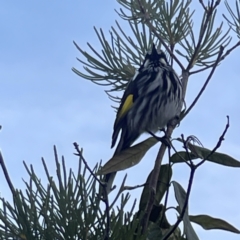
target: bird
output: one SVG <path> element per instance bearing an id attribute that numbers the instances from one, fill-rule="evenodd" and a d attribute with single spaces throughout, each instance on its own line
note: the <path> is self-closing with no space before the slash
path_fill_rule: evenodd
<path id="1" fill-rule="evenodd" d="M 179 116 L 181 111 L 183 101 L 182 90 L 182 82 L 172 67 L 169 63 L 165 54 L 161 49 L 156 49 L 154 42 L 150 51 L 148 51 L 142 64 L 128 84 L 121 99 L 120 105 L 117 111 L 116 118 L 114 123 L 111 148 L 113 148 L 116 144 L 118 136 L 120 133 L 120 138 L 113 156 L 129 148 L 142 133 L 147 132 L 152 134 L 156 133 L 159 129 L 164 129 L 171 120 Z M 117 172 L 112 172 L 105 175 L 106 191 L 108 195 L 111 190 L 116 173 Z"/>

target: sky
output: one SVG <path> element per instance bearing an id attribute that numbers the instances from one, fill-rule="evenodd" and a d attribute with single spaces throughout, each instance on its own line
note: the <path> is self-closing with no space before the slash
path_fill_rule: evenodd
<path id="1" fill-rule="evenodd" d="M 45 178 L 41 157 L 45 159 L 50 172 L 55 176 L 55 165 L 52 145 L 56 145 L 59 155 L 64 155 L 68 168 L 76 166 L 78 162 L 72 142 L 77 142 L 83 149 L 85 157 L 92 168 L 101 160 L 105 162 L 111 158 L 114 150 L 110 148 L 113 123 L 115 119 L 115 114 L 111 105 L 114 105 L 104 92 L 105 88 L 81 78 L 72 72 L 71 68 L 83 69 L 81 65 L 76 58 L 84 59 L 73 44 L 73 40 L 82 48 L 88 52 L 87 41 L 97 50 L 101 51 L 101 46 L 95 33 L 93 27 L 100 28 L 107 34 L 111 26 L 116 26 L 115 19 L 125 26 L 113 9 L 120 9 L 116 1 L 81 1 L 28 1 L 6 1 L 1 4 L 0 15 L 1 42 L 0 50 L 0 123 L 2 127 L 0 134 L 0 148 L 13 183 L 16 188 L 25 189 L 22 179 L 28 180 L 29 177 L 23 165 L 23 159 L 28 165 L 32 164 L 37 174 L 41 179 Z M 226 115 L 230 115 L 230 127 L 222 144 L 219 151 L 230 155 L 240 161 L 239 140 L 240 127 L 239 123 L 240 111 L 239 78 L 240 74 L 239 61 L 239 49 L 237 49 L 221 63 L 206 90 L 195 107 L 176 130 L 173 137 L 193 135 L 197 136 L 206 148 L 210 149 L 215 146 L 226 124 Z M 206 162 L 197 170 L 194 180 L 190 200 L 189 211 L 191 215 L 205 214 L 224 219 L 240 230 L 240 212 L 239 208 L 240 196 L 240 170 Z M 143 183 L 146 179 L 154 164 L 156 154 L 159 146 L 155 146 L 137 166 L 119 173 L 115 181 L 118 186 L 124 175 L 128 174 L 127 185 L 134 185 Z M 198 226 L 193 224 L 200 239 L 239 239 L 238 235 L 228 232 L 215 230 L 207 231 Z M 188 86 L 186 100 L 187 107 L 197 94 L 207 75 L 205 73 L 191 76 Z M 188 182 L 190 170 L 185 164 L 178 164 L 173 167 L 173 180 L 178 181 L 186 190 Z M 2 172 L 0 170 L 0 196 L 10 200 L 11 195 Z M 131 191 L 130 205 L 134 198 L 139 199 L 141 190 Z M 196 17 L 200 8 L 198 1 L 191 6 L 197 10 Z M 226 13 L 223 2 L 219 9 L 219 13 Z M 169 216 L 172 224 L 176 215 L 173 211 Z M 176 205 L 172 192 L 170 203 Z M 233 44 L 237 41 L 232 31 Z M 217 20 L 219 24 L 222 18 L 220 14 Z M 198 17 L 194 29 L 199 25 Z M 126 33 L 130 35 L 130 30 L 126 27 Z M 143 135 L 140 139 L 145 139 L 148 135 Z"/>

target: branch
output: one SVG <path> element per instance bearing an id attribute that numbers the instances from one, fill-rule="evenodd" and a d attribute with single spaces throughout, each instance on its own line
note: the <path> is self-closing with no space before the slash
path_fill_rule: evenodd
<path id="1" fill-rule="evenodd" d="M 207 11 L 207 9 L 202 0 L 199 0 L 200 3 L 205 11 Z"/>
<path id="2" fill-rule="evenodd" d="M 79 146 L 75 141 L 73 144 L 77 152 L 78 153 L 74 155 L 76 155 L 80 157 L 80 158 L 83 162 L 88 170 L 97 182 L 103 187 L 105 186 L 105 184 L 99 180 L 97 176 L 95 174 L 91 169 L 87 163 L 87 162 L 83 156 L 81 151 L 79 150 Z"/>
<path id="3" fill-rule="evenodd" d="M 122 191 L 129 190 L 134 190 L 138 188 L 141 188 L 147 185 L 146 184 L 145 182 L 144 184 L 132 186 L 124 186 Z"/>
<path id="4" fill-rule="evenodd" d="M 166 212 L 168 199 L 170 186 L 170 178 L 168 174 L 168 187 L 166 193 L 164 202 L 164 206 L 162 216 L 160 222 L 160 226 L 161 228 L 164 218 L 164 216 Z M 171 154 L 170 148 L 168 148 L 168 154 L 169 162 L 169 166 L 171 166 L 170 160 Z M 169 170 L 168 173 L 169 175 Z"/>
<path id="5" fill-rule="evenodd" d="M 170 236 L 176 229 L 180 223 L 182 221 L 187 208 L 189 199 L 192 186 L 194 175 L 197 168 L 191 160 L 191 158 L 188 150 L 188 146 L 189 140 L 191 137 L 190 138 L 188 137 L 185 141 L 184 136 L 182 133 L 181 137 L 183 142 L 183 146 L 186 151 L 188 155 L 188 157 L 190 161 L 190 163 L 188 164 L 191 170 L 189 180 L 188 187 L 186 195 L 186 198 L 180 215 L 178 219 L 174 225 L 171 230 L 163 239 L 163 240 L 167 240 Z"/>
<path id="6" fill-rule="evenodd" d="M 194 164 L 190 159 L 190 166 L 191 170 L 188 187 L 187 191 L 186 196 L 185 202 L 180 215 L 178 219 L 171 230 L 163 239 L 163 240 L 167 240 L 170 235 L 174 232 L 180 223 L 182 221 L 187 208 L 190 194 L 192 186 L 194 176 L 196 169 L 204 163 L 212 154 L 216 152 L 216 150 L 220 147 L 222 142 L 224 139 L 226 133 L 230 125 L 229 122 L 229 116 L 227 116 L 227 123 L 224 130 L 222 134 L 219 138 L 219 140 L 216 145 L 213 149 L 208 155 L 208 156 L 204 158 L 201 162 L 195 165 Z M 184 145 L 185 150 L 188 152 L 188 137 L 186 141 L 185 141 L 183 136 L 182 134 L 182 138 Z"/>
<path id="7" fill-rule="evenodd" d="M 158 178 L 160 170 L 163 157 L 167 147 L 164 143 L 162 143 L 159 150 L 155 163 L 151 178 L 149 184 L 150 193 L 149 196 L 146 206 L 146 210 L 144 215 L 143 216 L 141 226 L 142 224 L 142 233 L 145 233 L 147 230 L 149 222 L 149 219 L 153 206 L 156 193 L 156 190 Z M 174 128 L 173 126 L 169 125 L 167 129 L 166 136 L 166 137 L 170 138 Z"/>
<path id="8" fill-rule="evenodd" d="M 214 154 L 221 145 L 224 140 L 224 138 L 229 127 L 230 127 L 229 120 L 229 116 L 227 116 L 227 123 L 224 130 L 222 134 L 219 138 L 219 140 L 216 145 L 212 150 L 201 162 L 196 165 L 196 168 L 203 164 L 208 158 Z"/>
<path id="9" fill-rule="evenodd" d="M 110 212 L 108 196 L 106 188 L 106 184 L 100 181 L 93 171 L 91 169 L 87 163 L 87 162 L 83 156 L 81 150 L 80 152 L 79 147 L 77 143 L 75 141 L 73 144 L 77 152 L 78 153 L 74 155 L 80 156 L 79 157 L 82 162 L 83 160 L 83 162 L 87 169 L 93 177 L 100 185 L 101 188 L 102 186 L 103 192 L 103 197 L 101 200 L 105 203 L 106 209 L 105 207 L 106 221 L 106 228 L 105 233 L 104 240 L 109 240 L 110 232 Z"/>
<path id="10" fill-rule="evenodd" d="M 182 211 L 177 221 L 174 225 L 170 232 L 161 240 L 167 240 L 176 229 L 182 220 L 186 211 L 188 204 L 188 202 L 192 186 L 194 176 L 195 172 L 196 169 L 194 165 L 191 166 L 191 171 L 189 179 L 188 189 L 187 190 L 186 197 L 184 205 L 182 209 Z"/>
<path id="11" fill-rule="evenodd" d="M 127 177 L 127 173 L 124 177 L 122 184 L 115 198 L 111 204 L 110 207 L 110 209 L 113 207 L 120 196 L 123 191 L 125 184 L 126 179 Z"/>
<path id="12" fill-rule="evenodd" d="M 218 56 L 215 63 L 214 64 L 210 73 L 203 86 L 197 96 L 194 100 L 190 106 L 186 111 L 183 116 L 182 119 L 188 114 L 197 102 L 201 96 L 205 89 L 212 77 L 218 64 L 220 61 L 221 57 L 223 53 L 224 47 L 222 46 L 221 45 Z"/>

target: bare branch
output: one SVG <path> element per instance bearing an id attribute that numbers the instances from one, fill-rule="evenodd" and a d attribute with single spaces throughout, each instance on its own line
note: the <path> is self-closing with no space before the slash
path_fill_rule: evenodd
<path id="1" fill-rule="evenodd" d="M 134 190 L 138 188 L 141 188 L 147 185 L 146 184 L 145 182 L 144 184 L 132 186 L 124 186 L 122 191 L 129 190 Z"/>
<path id="2" fill-rule="evenodd" d="M 170 177 L 168 176 L 169 181 L 168 183 L 168 187 L 166 193 L 164 202 L 164 206 L 162 216 L 160 221 L 160 225 L 161 227 L 164 219 L 165 211 L 166 213 L 168 199 L 170 186 Z M 171 154 L 171 150 L 172 149 L 168 148 L 168 154 L 169 162 L 169 166 L 171 166 L 170 161 Z"/>
<path id="3" fill-rule="evenodd" d="M 221 57 L 223 53 L 224 47 L 221 46 L 219 52 L 218 56 L 214 65 L 213 66 L 211 71 L 203 86 L 197 96 L 194 100 L 190 106 L 186 111 L 183 116 L 183 118 L 188 114 L 197 102 L 201 96 L 205 89 L 212 77 L 218 64 L 220 61 Z"/>
<path id="4" fill-rule="evenodd" d="M 224 130 L 222 134 L 219 138 L 219 140 L 216 145 L 206 158 L 199 163 L 195 165 L 194 164 L 189 155 L 190 165 L 191 171 L 189 179 L 188 188 L 187 190 L 185 202 L 180 215 L 178 219 L 171 230 L 163 239 L 163 240 L 167 240 L 170 235 L 174 232 L 180 223 L 182 221 L 187 208 L 190 194 L 192 186 L 194 176 L 196 169 L 204 163 L 212 154 L 216 152 L 216 150 L 220 147 L 222 142 L 224 139 L 226 133 L 230 125 L 229 122 L 229 116 L 227 116 L 227 123 Z M 184 138 L 182 134 L 182 138 L 185 150 L 188 152 L 188 148 L 189 138 L 186 139 L 188 140 L 184 140 Z"/>
<path id="5" fill-rule="evenodd" d="M 84 157 L 83 158 L 82 151 L 79 150 L 79 146 L 75 141 L 73 144 L 77 152 L 78 153 L 74 155 L 76 155 L 80 157 L 80 158 L 83 162 L 90 173 L 99 184 L 103 187 L 105 186 L 105 184 L 99 180 L 95 173 L 92 171 Z"/>
<path id="6" fill-rule="evenodd" d="M 127 173 L 124 177 L 122 184 L 114 200 L 113 201 L 110 206 L 110 209 L 113 207 L 120 196 L 123 191 L 125 183 L 127 177 Z"/>
<path id="7" fill-rule="evenodd" d="M 212 153 L 213 155 L 221 145 L 221 144 L 224 140 L 224 138 L 229 127 L 230 127 L 229 120 L 229 116 L 227 116 L 227 123 L 224 130 L 222 134 L 219 138 L 219 140 L 216 145 L 212 150 L 201 162 L 196 165 L 196 168 L 203 164 L 211 155 L 212 157 Z"/>
<path id="8" fill-rule="evenodd" d="M 174 225 L 171 230 L 163 239 L 163 240 L 167 240 L 171 235 L 177 228 L 180 223 L 182 220 L 186 211 L 188 204 L 188 202 L 192 186 L 194 176 L 195 172 L 196 169 L 194 165 L 192 165 L 191 170 L 190 176 L 189 179 L 188 187 L 186 195 L 186 197 L 184 205 L 182 209 L 182 211 L 178 219 Z"/>
<path id="9" fill-rule="evenodd" d="M 106 209 L 105 207 L 106 224 L 106 228 L 105 233 L 104 240 L 109 240 L 110 234 L 110 210 L 108 196 L 106 188 L 106 184 L 100 181 L 96 175 L 91 169 L 82 154 L 82 150 L 81 152 L 78 145 L 75 141 L 73 144 L 77 152 L 78 153 L 74 155 L 80 156 L 79 157 L 81 162 L 82 160 L 87 169 L 93 177 L 100 185 L 101 188 L 102 186 L 103 192 L 103 197 L 101 200 L 105 203 Z"/>

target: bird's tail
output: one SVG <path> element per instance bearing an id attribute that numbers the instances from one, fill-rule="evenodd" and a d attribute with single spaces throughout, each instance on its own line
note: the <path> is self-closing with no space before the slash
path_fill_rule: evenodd
<path id="1" fill-rule="evenodd" d="M 111 191 L 113 184 L 113 182 L 115 178 L 117 172 L 113 172 L 106 174 L 104 178 L 104 182 L 108 185 L 106 185 L 106 191 L 108 195 Z M 123 134 L 121 134 L 121 137 L 119 142 L 113 155 L 114 156 L 119 153 L 123 150 L 123 147 L 124 143 L 123 145 L 124 140 L 123 138 Z"/>
<path id="2" fill-rule="evenodd" d="M 131 137 L 128 136 L 126 129 L 122 129 L 120 140 L 117 146 L 113 156 L 114 156 L 119 153 L 126 149 L 128 149 L 132 144 L 138 137 L 139 136 L 138 133 L 131 132 Z M 105 175 L 104 182 L 107 184 L 106 189 L 108 195 L 111 191 L 114 179 L 116 175 L 116 172 L 112 172 Z"/>

